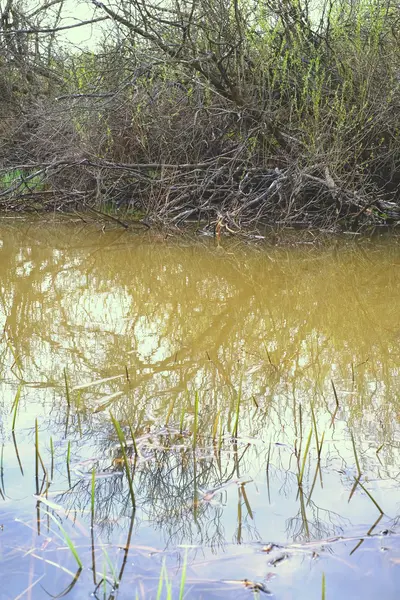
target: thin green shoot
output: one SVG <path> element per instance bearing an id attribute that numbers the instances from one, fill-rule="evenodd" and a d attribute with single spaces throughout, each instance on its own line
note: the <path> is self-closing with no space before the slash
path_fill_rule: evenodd
<path id="1" fill-rule="evenodd" d="M 51 469 L 50 480 L 53 481 L 54 471 L 54 445 L 52 436 L 50 436 L 50 444 L 51 462 Z"/>
<path id="2" fill-rule="evenodd" d="M 136 459 L 139 455 L 138 450 L 136 443 L 135 436 L 133 430 L 132 425 L 126 413 L 125 414 L 126 420 L 128 425 L 132 441 L 135 456 Z"/>
<path id="3" fill-rule="evenodd" d="M 113 579 L 114 585 L 115 587 L 118 583 L 118 577 L 114 566 L 105 547 L 103 547 L 102 550 L 107 563 Z"/>
<path id="4" fill-rule="evenodd" d="M 18 463 L 22 476 L 24 475 L 24 472 L 21 460 L 19 453 L 18 446 L 15 434 L 15 432 L 12 432 L 12 438 L 16 456 L 17 458 Z"/>
<path id="5" fill-rule="evenodd" d="M 176 396 L 173 396 L 171 402 L 170 402 L 166 418 L 165 425 L 167 427 L 168 427 L 169 421 L 175 405 L 176 400 Z"/>
<path id="6" fill-rule="evenodd" d="M 158 585 L 157 592 L 156 600 L 160 600 L 161 599 L 162 589 L 163 591 L 164 576 L 165 560 L 164 558 L 162 565 L 162 567 L 160 573 Z"/>
<path id="7" fill-rule="evenodd" d="M 339 409 L 339 401 L 337 393 L 334 382 L 331 378 L 331 383 L 335 399 L 336 406 L 333 414 L 331 420 L 331 426 L 333 426 L 335 419 Z"/>
<path id="8" fill-rule="evenodd" d="M 68 441 L 67 452 L 66 461 L 67 473 L 69 486 L 71 487 L 71 482 L 70 463 L 71 449 L 71 445 L 70 441 Z"/>
<path id="9" fill-rule="evenodd" d="M 321 600 L 326 600 L 326 582 L 325 573 L 323 573 L 322 576 L 322 589 Z"/>
<path id="10" fill-rule="evenodd" d="M 318 452 L 319 454 L 319 441 L 318 434 L 317 425 L 314 408 L 312 401 L 311 404 L 311 411 L 312 419 L 314 430 L 316 441 L 317 454 Z"/>
<path id="11" fill-rule="evenodd" d="M 370 493 L 360 481 L 358 481 L 358 485 L 360 486 L 370 499 L 382 515 L 385 514 L 384 512 L 380 506 Z"/>
<path id="12" fill-rule="evenodd" d="M 180 433 L 182 436 L 183 431 L 183 427 L 185 414 L 185 407 L 183 403 L 180 416 L 180 425 L 179 430 L 180 428 Z"/>
<path id="13" fill-rule="evenodd" d="M 66 394 L 67 402 L 69 408 L 71 405 L 70 393 L 69 384 L 68 382 L 66 369 L 64 366 L 63 375 L 64 373 L 64 378 Z"/>
<path id="14" fill-rule="evenodd" d="M 36 490 L 36 494 L 39 495 L 39 437 L 38 422 L 36 417 L 35 422 L 35 470 Z"/>
<path id="15" fill-rule="evenodd" d="M 187 564 L 188 555 L 187 550 L 185 552 L 182 570 L 181 578 L 179 596 L 179 600 L 183 600 L 184 596 L 184 592 L 186 580 Z"/>
<path id="16" fill-rule="evenodd" d="M 91 517 L 92 529 L 94 524 L 95 516 L 95 490 L 96 472 L 95 468 L 92 469 L 91 484 Z"/>
<path id="17" fill-rule="evenodd" d="M 71 539 L 66 531 L 63 527 L 59 520 L 53 515 L 50 512 L 46 511 L 48 516 L 56 523 L 63 536 L 64 539 L 79 567 L 82 568 L 83 566 L 77 551 Z"/>
<path id="18" fill-rule="evenodd" d="M 304 474 L 306 462 L 310 446 L 312 435 L 313 430 L 311 427 L 308 437 L 304 454 L 303 458 L 302 465 L 300 472 L 298 476 L 298 484 L 300 488 L 302 485 Z"/>
<path id="19" fill-rule="evenodd" d="M 126 442 L 124 434 L 121 428 L 119 423 L 110 412 L 110 417 L 115 429 L 119 440 L 125 468 L 125 472 L 127 477 L 129 488 L 131 498 L 133 507 L 135 508 L 136 504 L 131 472 L 129 466 L 128 458 L 126 452 Z"/>
<path id="20" fill-rule="evenodd" d="M 269 504 L 271 504 L 270 487 L 270 481 L 269 474 L 270 466 L 271 446 L 271 442 L 270 440 L 267 458 L 266 474 L 267 482 L 268 498 Z"/>
<path id="21" fill-rule="evenodd" d="M 242 390 L 242 386 L 241 383 L 239 389 L 238 393 L 236 410 L 235 417 L 235 422 L 234 427 L 232 433 L 232 437 L 236 439 L 237 439 L 238 433 L 239 418 Z"/>
<path id="22" fill-rule="evenodd" d="M 5 493 L 4 474 L 4 442 L 2 445 L 0 459 L 0 479 L 3 497 L 4 498 Z"/>
<path id="23" fill-rule="evenodd" d="M 194 420 L 193 441 L 193 449 L 196 449 L 197 444 L 198 424 L 199 401 L 199 395 L 197 391 L 196 391 L 195 395 L 194 414 Z"/>
<path id="24" fill-rule="evenodd" d="M 218 410 L 216 416 L 214 420 L 212 438 L 215 445 L 218 430 L 218 426 L 221 412 L 221 410 Z"/>
<path id="25" fill-rule="evenodd" d="M 355 460 L 358 474 L 358 479 L 360 479 L 362 475 L 357 453 L 355 443 L 354 437 L 352 431 L 350 434 L 352 443 Z"/>
<path id="26" fill-rule="evenodd" d="M 19 384 L 11 409 L 11 412 L 13 412 L 12 431 L 14 431 L 17 417 L 18 409 L 21 393 L 22 388 L 22 384 Z"/>

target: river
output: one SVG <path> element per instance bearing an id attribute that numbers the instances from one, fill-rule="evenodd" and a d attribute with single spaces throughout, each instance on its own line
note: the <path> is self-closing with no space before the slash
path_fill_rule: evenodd
<path id="1" fill-rule="evenodd" d="M 336 240 L 317 244 L 303 235 L 301 242 L 275 245 L 149 232 L 132 233 L 79 222 L 2 219 L 0 226 L 0 372 L 1 376 L 0 429 L 0 600 L 58 597 L 131 600 L 255 598 L 270 595 L 279 600 L 398 598 L 400 586 L 400 308 L 400 244 L 395 238 Z"/>

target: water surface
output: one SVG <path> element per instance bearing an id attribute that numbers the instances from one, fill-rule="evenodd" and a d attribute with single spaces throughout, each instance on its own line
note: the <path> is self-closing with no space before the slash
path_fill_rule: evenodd
<path id="1" fill-rule="evenodd" d="M 279 600 L 323 598 L 323 579 L 327 598 L 397 599 L 400 586 L 399 400 L 400 366 L 400 247 L 395 240 L 345 242 L 339 239 L 318 247 L 308 244 L 280 247 L 240 243 L 121 232 L 77 223 L 45 223 L 5 220 L 0 224 L 0 371 L 1 375 L 0 430 L 1 455 L 0 508 L 0 599 L 49 597 L 143 599 L 168 598 L 180 598 L 181 572 L 185 570 L 185 599 L 251 598 L 271 594 Z M 124 459 L 113 418 L 119 423 L 126 441 L 126 459 L 132 477 L 135 507 L 130 492 Z M 79 569 L 71 545 L 83 566 Z"/>

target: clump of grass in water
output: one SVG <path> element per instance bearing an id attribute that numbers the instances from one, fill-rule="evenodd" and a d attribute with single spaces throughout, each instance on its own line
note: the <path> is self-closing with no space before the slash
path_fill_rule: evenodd
<path id="1" fill-rule="evenodd" d="M 166 600 L 173 600 L 172 591 L 172 582 L 169 580 L 168 573 L 164 559 L 161 570 L 158 584 L 156 600 L 161 600 L 161 595 L 165 584 L 167 594 L 166 596 Z M 181 576 L 178 600 L 184 600 L 186 582 L 187 564 L 187 552 L 186 550 L 184 557 Z"/>

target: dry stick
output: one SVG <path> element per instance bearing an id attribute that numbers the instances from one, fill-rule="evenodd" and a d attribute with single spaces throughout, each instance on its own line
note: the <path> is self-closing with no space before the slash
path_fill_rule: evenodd
<path id="1" fill-rule="evenodd" d="M 93 19 L 80 22 L 76 24 L 51 28 L 38 28 L 24 29 L 4 30 L 0 30 L 0 35 L 21 34 L 44 34 L 55 33 L 59 31 L 63 31 L 88 25 L 107 20 L 109 20 L 109 16 L 105 17 L 100 17 Z"/>

